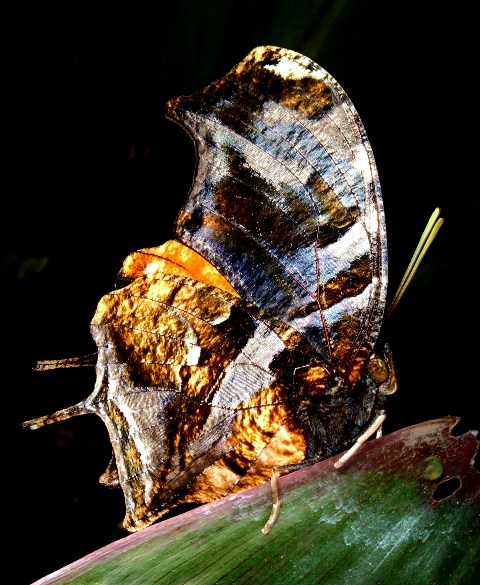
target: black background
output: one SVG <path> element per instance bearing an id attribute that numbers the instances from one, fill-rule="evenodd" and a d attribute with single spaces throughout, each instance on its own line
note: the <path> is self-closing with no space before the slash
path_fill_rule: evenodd
<path id="1" fill-rule="evenodd" d="M 111 289 L 124 257 L 135 249 L 158 245 L 172 236 L 173 221 L 191 186 L 195 162 L 193 143 L 182 129 L 164 118 L 164 104 L 169 98 L 194 92 L 224 74 L 257 45 L 272 44 L 294 49 L 314 59 L 337 79 L 352 99 L 365 125 L 376 159 L 383 191 L 389 247 L 389 289 L 391 298 L 431 212 L 439 205 L 446 220 L 415 281 L 384 329 L 396 359 L 400 389 L 390 400 L 385 432 L 445 415 L 460 415 L 464 429 L 480 428 L 476 404 L 476 341 L 478 189 L 471 152 L 477 122 L 473 47 L 468 30 L 469 17 L 459 3 L 441 10 L 440 3 L 351 1 L 242 2 L 181 0 L 149 10 L 130 7 L 108 11 L 73 2 L 68 9 L 27 8 L 6 18 L 9 42 L 6 54 L 4 119 L 9 130 L 2 202 L 1 262 L 3 321 L 2 380 L 5 423 L 4 526 L 12 552 L 21 553 L 12 570 L 18 583 L 29 583 L 126 534 L 120 527 L 124 513 L 123 494 L 99 486 L 97 479 L 109 462 L 110 450 L 106 429 L 96 416 L 79 417 L 29 434 L 18 431 L 18 423 L 80 401 L 94 389 L 94 369 L 34 373 L 30 368 L 35 360 L 87 354 L 96 350 L 88 329 L 99 298 Z"/>

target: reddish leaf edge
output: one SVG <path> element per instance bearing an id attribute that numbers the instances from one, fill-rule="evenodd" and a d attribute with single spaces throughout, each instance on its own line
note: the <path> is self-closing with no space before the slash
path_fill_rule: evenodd
<path id="1" fill-rule="evenodd" d="M 290 473 L 279 478 L 279 486 L 280 494 L 286 494 L 306 482 L 321 478 L 330 473 L 349 473 L 352 467 L 358 472 L 364 472 L 378 463 L 374 453 L 382 446 L 386 447 L 398 439 L 404 440 L 406 448 L 416 449 L 416 440 L 422 441 L 428 433 L 434 435 L 438 431 L 450 439 L 457 441 L 463 457 L 459 458 L 456 465 L 459 469 L 467 464 L 476 481 L 480 482 L 480 472 L 475 466 L 475 460 L 480 449 L 479 430 L 470 430 L 458 435 L 453 435 L 452 431 L 460 422 L 460 417 L 447 416 L 419 423 L 367 441 L 356 454 L 339 469 L 334 468 L 334 464 L 344 454 L 341 453 L 312 465 Z M 186 528 L 200 518 L 228 512 L 233 508 L 251 508 L 252 502 L 256 502 L 257 507 L 265 506 L 265 519 L 269 516 L 272 500 L 272 494 L 270 482 L 256 487 L 250 488 L 197 507 L 186 512 L 159 522 L 111 543 L 35 581 L 30 585 L 49 585 L 62 582 L 69 578 L 77 577 L 92 566 L 132 548 L 151 541 L 174 530 Z"/>

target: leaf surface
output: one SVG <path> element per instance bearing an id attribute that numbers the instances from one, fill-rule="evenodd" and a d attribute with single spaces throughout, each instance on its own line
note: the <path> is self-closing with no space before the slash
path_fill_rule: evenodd
<path id="1" fill-rule="evenodd" d="M 280 478 L 281 505 L 279 518 L 268 535 L 260 532 L 270 513 L 271 493 L 269 484 L 249 489 L 159 523 L 111 544 L 40 580 L 36 584 L 135 583 L 187 584 L 243 583 L 282 584 L 286 583 L 345 584 L 474 584 L 480 573 L 480 474 L 473 464 L 479 446 L 476 430 L 454 437 L 450 431 L 460 419 L 445 417 L 409 427 L 366 443 L 357 454 L 338 470 L 334 466 L 337 456 Z"/>

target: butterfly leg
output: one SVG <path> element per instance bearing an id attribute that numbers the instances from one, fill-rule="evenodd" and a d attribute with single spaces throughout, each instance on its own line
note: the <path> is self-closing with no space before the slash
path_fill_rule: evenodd
<path id="1" fill-rule="evenodd" d="M 262 529 L 262 534 L 269 534 L 279 515 L 280 505 L 281 501 L 280 496 L 278 479 L 281 471 L 293 471 L 312 464 L 318 461 L 318 459 L 304 461 L 298 464 L 276 467 L 272 468 L 271 482 L 272 500 L 272 510 L 269 518 Z M 334 463 L 334 467 L 338 469 L 358 451 L 364 442 L 368 440 L 374 433 L 378 439 L 382 434 L 382 425 L 386 418 L 384 411 L 382 411 L 369 428 L 361 435 L 350 449 L 344 453 L 336 463 Z"/>
<path id="2" fill-rule="evenodd" d="M 382 411 L 373 423 L 363 434 L 359 436 L 357 440 L 348 451 L 345 452 L 334 465 L 335 468 L 339 468 L 354 455 L 365 441 L 369 439 L 372 435 L 376 433 L 377 438 L 381 436 L 382 432 L 382 425 L 386 418 L 386 414 Z"/>
<path id="3" fill-rule="evenodd" d="M 318 462 L 320 458 L 316 456 L 316 458 L 309 459 L 301 462 L 282 466 L 277 466 L 272 468 L 271 482 L 272 502 L 272 510 L 269 518 L 262 529 L 262 534 L 268 534 L 277 520 L 279 513 L 281 500 L 280 497 L 279 484 L 278 480 L 282 472 L 291 472 L 311 465 Z"/>
<path id="4" fill-rule="evenodd" d="M 278 480 L 278 468 L 274 467 L 272 470 L 271 481 L 272 501 L 273 500 L 272 506 L 272 510 L 270 516 L 268 520 L 262 529 L 262 534 L 268 534 L 278 518 L 280 506 L 280 500 Z"/>

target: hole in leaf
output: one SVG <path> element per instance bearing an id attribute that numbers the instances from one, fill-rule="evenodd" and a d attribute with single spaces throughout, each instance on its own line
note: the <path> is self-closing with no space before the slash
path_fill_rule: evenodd
<path id="1" fill-rule="evenodd" d="M 432 495 L 433 499 L 436 501 L 441 501 L 447 498 L 452 495 L 458 490 L 461 485 L 460 480 L 456 477 L 454 477 L 441 482 L 437 485 Z"/>
<path id="2" fill-rule="evenodd" d="M 450 432 L 451 436 L 460 436 L 470 431 L 472 426 L 469 421 L 465 421 L 464 419 L 460 419 L 454 426 L 451 430 Z"/>

